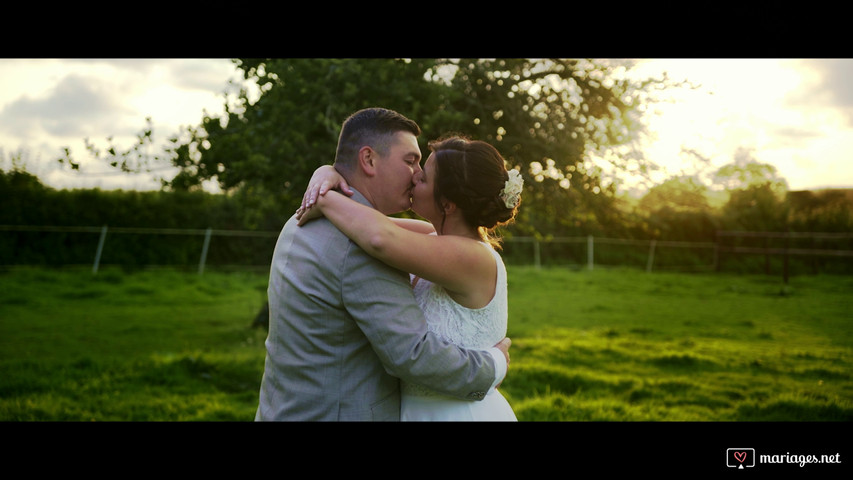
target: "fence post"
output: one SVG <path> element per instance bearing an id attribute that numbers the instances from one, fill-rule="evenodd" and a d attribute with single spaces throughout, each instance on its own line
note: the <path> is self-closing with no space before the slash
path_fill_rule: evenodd
<path id="1" fill-rule="evenodd" d="M 587 239 L 588 255 L 588 268 L 591 272 L 594 267 L 594 254 L 593 250 L 594 246 L 593 236 L 589 234 Z"/>
<path id="2" fill-rule="evenodd" d="M 656 241 L 655 239 L 652 239 L 650 243 L 650 248 L 649 255 L 647 263 L 646 271 L 650 273 L 652 270 L 654 260 Z"/>
<path id="3" fill-rule="evenodd" d="M 92 273 L 97 274 L 104 244 L 108 228 L 106 225 L 102 226 L 99 242 L 97 247 L 96 252 Z"/>
<path id="4" fill-rule="evenodd" d="M 715 272 L 719 272 L 720 270 L 719 256 L 720 252 L 720 240 L 719 231 L 715 235 L 715 239 L 713 255 L 713 268 Z"/>
<path id="5" fill-rule="evenodd" d="M 533 238 L 534 256 L 535 268 L 538 269 L 542 268 L 541 267 L 541 263 L 540 248 L 539 240 L 535 237 Z"/>
<path id="6" fill-rule="evenodd" d="M 790 237 L 788 228 L 786 227 L 784 239 L 784 248 L 783 271 L 783 276 L 784 284 L 787 285 L 789 280 L 789 255 L 788 251 L 789 245 L 789 237 Z"/>
<path id="7" fill-rule="evenodd" d="M 198 274 L 202 276 L 204 269 L 212 230 L 209 226 L 206 230 L 204 242 L 199 264 Z"/>

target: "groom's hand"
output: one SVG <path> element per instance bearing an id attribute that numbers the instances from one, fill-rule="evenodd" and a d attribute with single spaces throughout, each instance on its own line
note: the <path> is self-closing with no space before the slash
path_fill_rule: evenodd
<path id="1" fill-rule="evenodd" d="M 509 352 L 509 348 L 511 344 L 511 340 L 507 337 L 504 337 L 499 343 L 494 346 L 497 348 L 505 355 L 506 359 L 507 367 L 509 366 L 510 360 Z M 495 387 L 496 389 L 500 387 L 502 383 L 502 379 L 501 382 Z"/>
<path id="2" fill-rule="evenodd" d="M 507 365 L 509 365 L 510 361 L 509 348 L 511 344 L 511 338 L 505 337 L 497 344 L 494 346 L 497 348 L 505 355 Z"/>

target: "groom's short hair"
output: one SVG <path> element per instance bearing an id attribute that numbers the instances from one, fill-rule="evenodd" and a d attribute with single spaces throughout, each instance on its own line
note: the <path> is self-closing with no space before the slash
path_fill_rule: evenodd
<path id="1" fill-rule="evenodd" d="M 335 159 L 335 165 L 347 171 L 353 171 L 357 160 L 359 150 L 364 146 L 369 146 L 375 150 L 381 155 L 386 155 L 393 136 L 400 131 L 410 132 L 417 137 L 421 134 L 421 130 L 416 122 L 395 111 L 383 108 L 375 107 L 360 110 L 349 116 L 343 123 L 339 138 Z"/>

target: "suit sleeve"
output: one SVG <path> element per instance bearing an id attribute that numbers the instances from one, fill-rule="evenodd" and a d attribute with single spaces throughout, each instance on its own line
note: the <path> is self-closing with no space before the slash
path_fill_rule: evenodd
<path id="1" fill-rule="evenodd" d="M 486 351 L 462 349 L 428 331 L 425 317 L 416 302 L 406 273 L 390 267 L 370 256 L 350 241 L 343 265 L 342 294 L 345 307 L 366 336 L 388 372 L 411 383 L 420 384 L 454 397 L 472 400 L 481 400 L 490 388 L 502 380 L 506 367 L 500 364 L 493 354 Z M 500 361 L 506 362 L 501 354 Z"/>

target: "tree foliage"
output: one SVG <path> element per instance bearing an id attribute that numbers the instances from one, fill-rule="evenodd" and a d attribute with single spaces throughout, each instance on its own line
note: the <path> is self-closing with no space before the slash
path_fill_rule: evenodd
<path id="1" fill-rule="evenodd" d="M 190 130 L 189 140 L 175 144 L 173 163 L 182 170 L 167 186 L 177 190 L 197 189 L 205 180 L 215 180 L 225 192 L 241 196 L 257 205 L 256 224 L 265 228 L 278 228 L 298 205 L 311 174 L 318 166 L 333 163 L 340 125 L 349 114 L 361 108 L 379 105 L 398 110 L 426 122 L 437 116 L 433 107 L 441 98 L 442 87 L 423 80 L 423 73 L 434 63 L 426 60 L 407 62 L 389 59 L 342 60 L 334 59 L 240 59 L 239 64 L 246 78 L 256 82 L 263 93 L 257 101 L 250 103 L 247 92 L 243 92 L 237 105 L 227 106 L 225 117 L 205 116 L 201 127 Z"/>
<path id="2" fill-rule="evenodd" d="M 765 185 L 778 196 L 783 197 L 787 189 L 787 181 L 779 175 L 776 168 L 772 165 L 758 161 L 755 157 L 753 150 L 739 147 L 734 154 L 732 163 L 722 166 L 714 175 L 714 182 L 730 191 Z"/>
<path id="3" fill-rule="evenodd" d="M 0 168 L 0 225 L 50 227 L 115 227 L 159 229 L 197 229 L 246 230 L 247 207 L 237 198 L 200 191 L 188 192 L 150 191 L 146 192 L 90 189 L 56 190 L 43 185 L 36 176 L 22 170 L 4 171 Z M 0 265 L 22 264 L 26 265 L 39 264 L 54 265 L 92 263 L 99 237 L 97 233 L 60 230 L 56 231 L 0 231 Z M 147 265 L 174 265 L 183 266 L 197 264 L 204 238 L 194 234 L 161 235 L 126 233 L 109 233 L 103 252 L 103 262 L 131 267 Z M 276 238 L 218 237 L 210 243 L 208 257 L 209 264 L 268 264 Z"/>
<path id="4" fill-rule="evenodd" d="M 198 128 L 189 129 L 188 141 L 175 141 L 173 162 L 181 172 L 166 185 L 175 190 L 197 189 L 206 181 L 215 180 L 224 191 L 254 199 L 259 209 L 257 224 L 269 227 L 281 224 L 299 202 L 308 179 L 317 166 L 332 163 L 340 125 L 349 114 L 363 107 L 378 106 L 394 109 L 418 121 L 424 133 L 420 140 L 423 150 L 427 141 L 452 131 L 492 143 L 502 152 L 511 168 L 519 168 L 526 181 L 525 198 L 518 229 L 532 233 L 564 234 L 610 216 L 614 210 L 590 154 L 631 142 L 640 127 L 637 108 L 651 82 L 637 85 L 612 74 L 621 67 L 604 61 L 554 59 L 241 59 L 237 61 L 246 79 L 255 80 L 263 94 L 253 103 L 245 91 L 236 105 L 228 105 L 225 117 L 206 116 Z"/>
<path id="5" fill-rule="evenodd" d="M 775 167 L 758 161 L 751 150 L 741 148 L 737 150 L 732 163 L 725 165 L 718 170 L 714 177 L 716 183 L 723 186 L 729 193 L 729 199 L 722 209 L 723 228 L 731 230 L 770 231 L 785 231 L 788 227 L 787 182 L 779 176 Z"/>
<path id="6" fill-rule="evenodd" d="M 853 191 L 829 189 L 830 190 L 791 192 L 788 196 L 790 229 L 794 231 L 853 232 Z"/>
<path id="7" fill-rule="evenodd" d="M 115 233 L 114 227 L 185 229 L 257 230 L 252 223 L 258 208 L 252 197 L 238 193 L 231 195 L 210 194 L 204 191 L 173 191 L 145 192 L 89 189 L 57 190 L 43 185 L 35 175 L 13 165 L 9 171 L 0 170 L 0 225 L 92 227 L 110 226 L 110 232 L 103 253 L 103 264 L 117 264 L 132 268 L 145 265 L 195 266 L 199 260 L 202 238 L 199 234 L 162 235 Z M 672 179 L 653 189 L 632 212 L 616 202 L 617 213 L 581 216 L 576 211 L 571 217 L 580 223 L 576 234 L 615 238 L 654 239 L 676 241 L 714 242 L 717 229 L 810 232 L 849 232 L 853 226 L 853 190 L 831 190 L 808 192 L 789 192 L 781 203 L 767 186 L 758 185 L 726 192 L 732 198 L 722 207 L 703 206 L 702 187 L 687 179 Z M 91 263 L 98 243 L 98 233 L 13 230 L 0 231 L 0 265 L 21 264 L 65 265 Z M 208 265 L 268 265 L 276 236 L 241 237 L 219 236 L 210 241 Z M 579 253 L 570 243 L 550 246 L 549 256 L 555 261 L 585 262 L 582 246 Z M 608 252 L 596 251 L 614 265 L 638 260 L 644 266 L 646 251 L 621 250 Z M 530 253 L 525 246 L 513 246 L 503 252 L 508 261 L 529 262 Z M 849 240 L 839 239 L 813 244 L 791 245 L 803 248 L 849 249 Z M 679 266 L 703 260 L 686 251 Z M 759 258 L 755 264 L 742 263 L 743 268 L 761 269 L 765 263 Z M 815 258 L 808 258 L 809 268 L 817 270 Z M 821 271 L 833 262 L 820 260 Z M 788 212 L 787 224 L 779 212 Z M 277 231 L 280 226 L 276 225 L 263 230 Z"/>
<path id="8" fill-rule="evenodd" d="M 653 188 L 640 200 L 638 207 L 643 213 L 647 223 L 645 229 L 654 238 L 673 240 L 702 241 L 713 238 L 718 226 L 708 201 L 709 188 L 694 177 L 688 176 L 672 177 Z"/>

